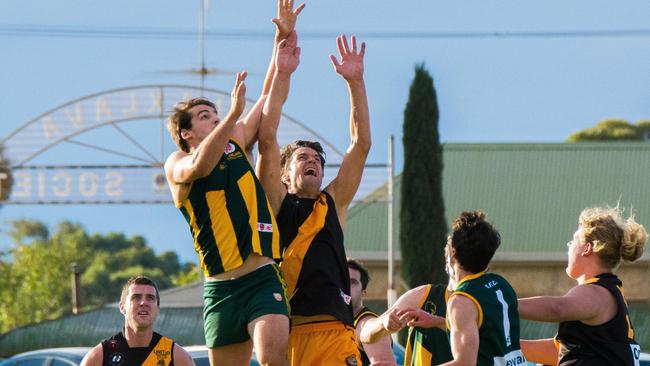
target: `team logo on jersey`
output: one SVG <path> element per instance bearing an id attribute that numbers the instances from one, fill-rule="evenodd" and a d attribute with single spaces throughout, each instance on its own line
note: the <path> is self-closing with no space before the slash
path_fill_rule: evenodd
<path id="1" fill-rule="evenodd" d="M 350 296 L 346 294 L 340 289 L 340 294 L 343 300 L 346 304 L 346 305 L 350 305 L 351 300 L 351 296 Z"/>
<path id="2" fill-rule="evenodd" d="M 165 366 L 165 360 L 170 356 L 171 352 L 167 350 L 154 350 L 154 353 L 157 358 L 157 365 Z"/>
<path id="3" fill-rule="evenodd" d="M 229 154 L 235 151 L 235 145 L 229 142 L 225 148 L 224 152 L 227 154 Z"/>
<path id="4" fill-rule="evenodd" d="M 116 366 L 120 366 L 124 364 L 125 358 L 123 354 L 118 352 L 117 352 L 115 353 L 114 353 L 109 356 L 110 362 L 111 364 Z"/>
<path id="5" fill-rule="evenodd" d="M 264 223 L 258 222 L 257 225 L 257 230 L 260 232 L 273 232 L 273 225 L 268 223 Z"/>
<path id="6" fill-rule="evenodd" d="M 356 366 L 358 365 L 357 358 L 353 355 L 348 357 L 347 357 L 345 361 L 347 366 Z"/>
<path id="7" fill-rule="evenodd" d="M 273 298 L 274 296 L 275 300 L 279 302 L 282 301 L 282 295 L 279 293 L 273 293 Z"/>
<path id="8" fill-rule="evenodd" d="M 424 310 L 427 312 L 433 315 L 436 315 L 437 309 L 437 307 L 435 303 L 431 301 L 428 301 L 425 303 Z"/>

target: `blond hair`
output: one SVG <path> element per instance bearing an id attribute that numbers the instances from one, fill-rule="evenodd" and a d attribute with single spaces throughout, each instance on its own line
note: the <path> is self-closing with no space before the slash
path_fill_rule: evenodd
<path id="1" fill-rule="evenodd" d="M 579 225 L 583 230 L 584 240 L 592 244 L 593 250 L 598 256 L 603 264 L 609 268 L 613 269 L 617 268 L 621 261 L 632 262 L 640 258 L 643 253 L 644 246 L 648 238 L 648 234 L 642 225 L 636 222 L 632 214 L 627 219 L 623 219 L 622 214 L 623 210 L 617 205 L 616 207 L 596 207 L 584 209 L 581 213 L 579 219 Z"/>

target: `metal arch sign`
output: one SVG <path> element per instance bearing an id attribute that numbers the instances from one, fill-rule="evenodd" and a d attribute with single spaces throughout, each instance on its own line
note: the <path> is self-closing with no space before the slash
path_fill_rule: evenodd
<path id="1" fill-rule="evenodd" d="M 230 93 L 218 90 L 178 85 L 145 85 L 104 91 L 73 100 L 50 110 L 27 122 L 3 139 L 0 143 L 4 148 L 4 156 L 9 162 L 13 185 L 11 194 L 4 204 L 84 204 L 167 203 L 171 201 L 162 168 L 166 156 L 175 149 L 164 128 L 165 120 L 173 106 L 177 102 L 202 95 L 215 103 L 221 112 L 230 106 Z M 279 144 L 286 144 L 299 138 L 321 141 L 328 152 L 328 163 L 340 164 L 343 156 L 338 150 L 309 128 L 292 118 L 283 114 L 278 132 Z M 159 129 L 160 149 L 153 150 L 144 146 L 122 127 L 133 121 L 153 120 L 152 126 Z M 124 135 L 124 140 L 119 144 L 102 145 L 104 138 L 97 138 L 90 142 L 79 140 L 92 131 L 105 127 L 112 128 Z M 72 145 L 83 151 L 80 155 L 85 160 L 72 163 L 51 150 L 62 145 Z M 97 151 L 111 155 L 110 161 L 97 159 Z M 247 109 L 252 107 L 255 101 L 248 100 Z M 126 152 L 128 145 L 136 151 L 131 153 Z"/>

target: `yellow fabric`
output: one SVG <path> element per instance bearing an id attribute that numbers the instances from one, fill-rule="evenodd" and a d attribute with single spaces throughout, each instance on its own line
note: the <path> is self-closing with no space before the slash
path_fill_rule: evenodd
<path id="1" fill-rule="evenodd" d="M 324 193 L 321 193 L 319 199 L 315 201 L 313 211 L 305 221 L 299 228 L 296 236 L 284 253 L 284 259 L 280 265 L 282 272 L 287 284 L 289 297 L 291 298 L 295 291 L 297 283 L 305 256 L 315 237 L 324 228 L 328 205 Z"/>
<path id="2" fill-rule="evenodd" d="M 206 199 L 212 220 L 212 231 L 214 235 L 218 250 L 223 266 L 225 272 L 240 267 L 243 263 L 237 244 L 237 238 L 234 230 L 232 221 L 226 205 L 225 191 L 220 190 L 206 192 Z M 259 237 L 258 239 L 258 247 L 259 245 Z"/>
<path id="3" fill-rule="evenodd" d="M 162 336 L 158 343 L 154 347 L 147 358 L 142 364 L 142 366 L 168 366 L 173 361 L 172 356 L 172 352 L 174 341 L 166 337 Z"/>
<path id="4" fill-rule="evenodd" d="M 237 183 L 240 191 L 248 209 L 249 207 L 249 226 L 254 229 L 258 223 L 258 214 L 256 209 L 257 205 L 257 192 L 256 192 L 254 179 L 251 172 L 249 171 L 240 178 Z M 251 240 L 254 253 L 261 253 L 262 251 L 260 243 L 259 231 L 253 229 Z M 251 211 L 250 208 L 254 208 Z"/>
<path id="5" fill-rule="evenodd" d="M 332 322 L 312 323 L 294 326 L 291 329 L 288 346 L 289 365 L 291 366 L 352 365 L 356 365 L 361 366 L 361 359 L 356 343 L 354 329 L 345 325 L 339 321 Z"/>

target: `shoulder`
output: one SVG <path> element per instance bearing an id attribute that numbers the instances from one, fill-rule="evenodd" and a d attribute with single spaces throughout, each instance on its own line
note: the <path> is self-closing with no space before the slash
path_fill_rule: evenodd
<path id="1" fill-rule="evenodd" d="M 103 362 L 103 347 L 101 343 L 91 349 L 84 357 L 80 365 L 81 366 L 101 366 Z"/>
<path id="2" fill-rule="evenodd" d="M 189 154 L 183 151 L 176 151 L 172 153 L 171 153 L 166 160 L 164 166 L 166 171 L 172 168 L 173 168 L 174 164 L 180 160 L 187 156 L 189 156 Z"/>
<path id="3" fill-rule="evenodd" d="M 194 365 L 194 361 L 186 350 L 178 344 L 174 343 L 173 355 L 174 359 L 174 365 L 181 366 L 192 366 Z"/>

